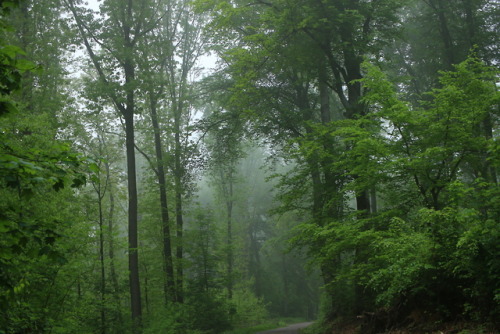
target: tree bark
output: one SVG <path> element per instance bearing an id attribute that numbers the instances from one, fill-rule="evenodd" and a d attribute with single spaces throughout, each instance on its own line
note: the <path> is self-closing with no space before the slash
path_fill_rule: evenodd
<path id="1" fill-rule="evenodd" d="M 135 144 L 134 122 L 132 113 L 127 113 L 125 117 L 126 145 L 127 165 L 128 195 L 128 237 L 129 259 L 129 284 L 131 300 L 131 311 L 134 324 L 134 333 L 139 333 L 142 313 L 140 284 L 139 271 L 138 246 L 138 210 L 137 187 L 136 173 Z"/>

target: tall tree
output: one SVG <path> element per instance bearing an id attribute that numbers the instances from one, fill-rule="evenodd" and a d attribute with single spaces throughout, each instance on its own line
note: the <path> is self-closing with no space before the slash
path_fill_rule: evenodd
<path id="1" fill-rule="evenodd" d="M 138 243 L 138 215 L 134 117 L 136 113 L 137 93 L 138 89 L 136 79 L 138 48 L 139 41 L 150 31 L 156 27 L 162 14 L 163 9 L 156 0 L 151 2 L 129 0 L 125 3 L 112 0 L 104 1 L 100 7 L 101 18 L 96 17 L 93 12 L 79 6 L 80 2 L 72 0 L 64 0 L 64 4 L 72 14 L 77 28 L 92 63 L 98 75 L 98 83 L 103 89 L 103 95 L 110 99 L 124 122 L 126 140 L 128 188 L 128 223 L 129 257 L 131 311 L 134 327 L 134 332 L 140 332 L 142 311 L 139 272 Z"/>
<path id="2" fill-rule="evenodd" d="M 170 30 L 165 28 L 165 24 L 170 24 L 172 11 L 168 11 L 169 14 L 164 17 L 161 25 L 147 34 L 140 49 L 141 49 L 142 56 L 138 64 L 141 73 L 140 80 L 143 80 L 146 93 L 146 102 L 153 131 L 154 149 L 156 163 L 152 167 L 157 178 L 159 187 L 161 219 L 163 235 L 163 249 L 165 278 L 164 289 L 165 298 L 166 302 L 177 300 L 177 293 L 175 287 L 174 266 L 172 252 L 171 221 L 169 211 L 168 198 L 167 194 L 168 190 L 168 185 L 166 174 L 168 169 L 164 143 L 162 137 L 165 127 L 165 115 L 162 115 L 162 109 L 165 105 L 163 100 L 168 83 L 165 73 L 170 51 L 169 40 L 174 37 L 169 35 Z"/>
<path id="3" fill-rule="evenodd" d="M 166 95 L 166 106 L 169 110 L 170 121 L 168 128 L 173 135 L 173 143 L 170 148 L 170 154 L 172 163 L 170 167 L 173 175 L 174 182 L 176 229 L 177 234 L 176 257 L 176 279 L 177 301 L 183 302 L 183 284 L 184 279 L 183 268 L 184 249 L 183 244 L 184 217 L 184 200 L 189 191 L 189 182 L 190 176 L 189 171 L 195 149 L 193 141 L 190 137 L 193 131 L 192 123 L 193 119 L 193 104 L 195 95 L 191 80 L 195 77 L 195 66 L 205 47 L 201 32 L 202 22 L 201 17 L 191 11 L 188 3 L 184 1 L 172 1 L 167 4 L 168 12 L 164 22 L 164 31 L 167 35 L 165 58 L 166 63 L 165 72 L 167 82 Z"/>

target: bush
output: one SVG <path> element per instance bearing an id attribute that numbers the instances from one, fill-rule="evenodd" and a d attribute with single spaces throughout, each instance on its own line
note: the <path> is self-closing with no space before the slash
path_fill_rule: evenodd
<path id="1" fill-rule="evenodd" d="M 234 312 L 233 322 L 236 327 L 247 327 L 256 325 L 265 322 L 268 318 L 268 313 L 262 299 L 257 297 L 248 287 L 241 287 L 234 290 L 233 295 L 232 304 L 234 308 Z"/>
<path id="2" fill-rule="evenodd" d="M 198 330 L 202 333 L 213 334 L 221 333 L 231 328 L 230 313 L 230 308 L 228 303 L 223 297 L 211 291 L 206 291 L 201 289 L 197 290 L 196 289 L 188 293 L 186 304 L 187 309 L 185 322 L 190 330 Z"/>

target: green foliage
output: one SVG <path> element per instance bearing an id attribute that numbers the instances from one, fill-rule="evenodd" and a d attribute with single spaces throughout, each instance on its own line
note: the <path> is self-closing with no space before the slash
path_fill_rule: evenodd
<path id="1" fill-rule="evenodd" d="M 382 234 L 379 240 L 373 243 L 374 250 L 374 254 L 370 260 L 370 264 L 373 268 L 368 268 L 367 275 L 366 285 L 374 289 L 377 295 L 376 300 L 377 304 L 388 307 L 393 306 L 403 296 L 410 299 L 412 295 L 417 294 L 422 287 L 419 284 L 423 274 L 428 270 L 434 268 L 430 260 L 432 255 L 433 245 L 432 240 L 424 233 L 420 233 L 412 230 L 406 222 L 398 218 L 393 218 L 389 224 L 388 230 Z"/>
<path id="2" fill-rule="evenodd" d="M 233 322 L 235 327 L 247 327 L 259 324 L 265 321 L 268 317 L 268 313 L 262 299 L 258 297 L 248 288 L 244 286 L 236 287 L 231 304 L 234 309 Z"/>
<path id="3" fill-rule="evenodd" d="M 381 127 L 381 131 L 386 134 L 381 143 L 386 146 L 388 154 L 380 155 L 380 159 L 392 157 L 385 166 L 398 178 L 402 172 L 413 176 L 417 188 L 425 204 L 429 207 L 439 208 L 446 205 L 448 194 L 444 194 L 445 186 L 458 178 L 464 167 L 474 169 L 483 175 L 491 173 L 483 167 L 484 159 L 490 159 L 487 155 L 488 148 L 493 141 L 488 133 L 488 123 L 499 97 L 494 85 L 495 70 L 485 66 L 476 58 L 472 57 L 456 67 L 456 71 L 443 73 L 441 80 L 442 87 L 429 94 L 431 100 L 425 103 L 425 108 L 414 109 L 404 102 L 400 100 L 383 74 L 372 66 L 366 65 L 367 76 L 363 83 L 370 90 L 364 100 L 374 104 L 377 111 L 373 116 L 390 124 Z"/>
<path id="4" fill-rule="evenodd" d="M 18 59 L 18 56 L 25 55 L 24 51 L 19 47 L 11 45 L 7 45 L 2 36 L 0 38 L 0 117 L 9 112 L 17 110 L 15 103 L 11 99 L 10 94 L 20 88 L 21 84 L 21 75 L 27 70 L 33 69 L 35 65 L 24 59 Z M 5 30 L 9 27 L 5 20 L 4 15 L 9 14 L 12 8 L 14 8 L 18 5 L 18 1 L 2 1 L 0 4 L 0 32 L 3 34 Z"/>
<path id="5" fill-rule="evenodd" d="M 159 306 L 153 310 L 153 314 L 148 316 L 145 322 L 146 324 L 144 333 L 158 333 L 175 334 L 179 333 L 184 334 L 214 334 L 221 333 L 232 327 L 230 309 L 229 303 L 225 300 L 223 295 L 218 295 L 217 290 L 213 289 L 207 291 L 197 286 L 190 286 L 186 289 L 185 302 L 182 304 L 171 304 L 167 308 Z"/>
<path id="6" fill-rule="evenodd" d="M 214 334 L 223 332 L 232 327 L 230 303 L 225 299 L 223 295 L 218 295 L 213 291 L 205 291 L 192 286 L 188 291 L 187 302 L 187 307 L 186 314 L 188 318 L 183 321 L 184 325 L 193 330 L 197 330 L 201 333 Z"/>
<path id="7" fill-rule="evenodd" d="M 153 316 L 152 314 L 145 322 L 144 334 L 151 334 L 160 333 L 173 334 L 181 332 L 180 325 L 178 322 L 179 319 L 182 319 L 180 309 L 174 307 L 166 309 L 161 307 L 159 307 L 154 310 Z"/>
<path id="8" fill-rule="evenodd" d="M 53 109 L 50 116 L 40 107 L 37 114 L 30 106 L 29 95 L 34 89 L 27 77 L 42 75 L 38 67 L 26 59 L 29 55 L 19 47 L 9 45 L 2 39 L 0 49 L 0 199 L 0 296 L 0 331 L 7 333 L 16 333 L 29 331 L 44 332 L 52 328 L 63 306 L 67 301 L 67 292 L 60 292 L 70 289 L 69 280 L 61 280 L 59 274 L 75 259 L 72 245 L 63 241 L 77 236 L 83 244 L 88 231 L 75 227 L 81 220 L 79 207 L 74 201 L 74 189 L 83 186 L 94 163 L 74 151 L 70 144 L 55 138 L 56 129 L 53 122 Z M 15 11 L 14 1 L 8 2 L 3 1 L 2 14 Z M 12 38 L 5 30 L 7 26 L 2 16 L 2 38 Z M 44 102 L 39 99 L 39 107 Z"/>
<path id="9" fill-rule="evenodd" d="M 441 73 L 441 87 L 429 93 L 429 100 L 416 108 L 401 99 L 383 73 L 372 65 L 365 64 L 366 78 L 362 81 L 368 91 L 365 101 L 372 106 L 371 112 L 359 119 L 338 121 L 313 127 L 314 132 L 300 139 L 301 157 L 330 161 L 332 170 L 344 172 L 345 185 L 341 188 L 347 198 L 350 193 L 375 187 L 382 204 L 379 211 L 370 215 L 354 213 L 321 225 L 314 220 L 298 226 L 294 244 L 308 249 L 312 257 L 329 277 L 325 287 L 339 309 L 333 308 L 330 312 L 338 316 L 369 309 L 398 310 L 400 317 L 416 307 L 437 312 L 443 319 L 458 314 L 464 314 L 475 320 L 492 320 L 499 313 L 498 292 L 498 222 L 499 189 L 495 178 L 497 154 L 494 148 L 497 140 L 491 134 L 491 119 L 496 117 L 499 96 L 494 84 L 497 71 L 484 65 L 476 58 L 472 57 L 456 66 L 455 71 Z M 326 140 L 335 141 L 345 148 L 344 152 L 329 151 L 321 143 Z M 288 178 L 288 187 L 301 179 Z"/>
<path id="10" fill-rule="evenodd" d="M 0 329 L 2 333 L 41 332 L 63 333 L 92 332 L 125 333 L 133 323 L 125 319 L 127 263 L 123 254 L 128 247 L 122 240 L 114 253 L 113 242 L 128 232 L 119 223 L 111 234 L 114 222 L 125 221 L 124 168 L 119 149 L 124 140 L 106 141 L 111 130 L 122 136 L 121 125 L 110 120 L 114 106 L 124 115 L 136 114 L 137 146 L 145 158 L 138 158 L 138 165 L 154 164 L 150 143 L 156 134 L 159 164 L 139 175 L 139 238 L 141 298 L 136 293 L 135 304 L 144 303 L 144 333 L 219 333 L 268 321 L 268 314 L 315 315 L 315 280 L 307 277 L 297 250 L 286 253 L 288 239 L 308 253 L 325 280 L 325 304 L 329 316 L 364 316 L 364 311 L 384 318 L 385 328 L 408 319 L 414 309 L 439 316 L 441 320 L 459 317 L 484 322 L 500 319 L 500 213 L 498 120 L 499 116 L 498 72 L 473 56 L 465 60 L 467 50 L 476 44 L 477 54 L 489 63 L 498 63 L 497 11 L 491 1 L 399 1 L 249 1 L 194 0 L 195 9 L 213 19 L 206 26 L 207 41 L 200 38 L 201 18 L 189 10 L 187 1 L 134 1 L 127 12 L 120 1 L 103 1 L 102 16 L 93 15 L 79 0 L 63 2 L 79 21 L 71 28 L 58 0 L 0 1 Z M 202 93 L 216 95 L 199 129 L 190 125 L 194 91 L 189 79 L 198 57 L 209 39 L 220 60 L 221 72 L 205 81 Z M 220 188 L 199 209 L 188 210 L 195 170 L 200 166 L 192 138 L 195 130 L 210 133 L 206 142 L 213 185 Z M 167 168 L 165 188 L 170 217 L 175 216 L 179 234 L 169 240 L 177 251 L 173 280 L 164 280 L 169 268 L 162 261 L 165 244 L 158 202 L 159 165 Z M 66 73 L 77 28 L 90 50 L 102 42 L 91 56 L 96 72 L 84 66 L 86 77 L 71 87 L 84 92 L 81 97 L 68 90 Z M 175 280 L 185 302 L 174 304 L 163 284 Z M 275 161 L 274 179 L 252 171 L 266 159 Z M 374 64 L 361 64 L 364 57 L 377 60 L 396 77 L 407 76 L 392 82 Z M 257 154 L 239 142 L 249 137 L 266 147 Z M 157 123 L 154 133 L 147 129 L 151 116 L 141 110 L 157 108 Z M 273 194 L 282 202 L 276 217 L 269 216 Z M 75 153 L 72 142 L 96 157 L 95 162 Z M 80 97 L 92 112 L 82 117 Z M 75 119 L 57 117 L 63 109 Z M 135 157 L 134 148 L 129 144 L 129 158 Z M 390 45 L 402 32 L 406 37 Z"/>
<path id="11" fill-rule="evenodd" d="M 10 45 L 5 45 L 1 42 L 0 63 L 0 116 L 9 112 L 12 112 L 17 110 L 15 103 L 11 100 L 10 95 L 13 92 L 19 89 L 21 85 L 21 78 L 23 73 L 27 70 L 33 69 L 35 65 L 23 59 L 18 59 L 18 56 L 25 55 L 21 48 Z"/>
<path id="12" fill-rule="evenodd" d="M 1 246 L 0 261 L 2 265 L 2 297 L 10 299 L 18 288 L 16 278 L 10 277 L 8 273 L 17 272 L 21 264 L 17 262 L 25 255 L 29 257 L 21 261 L 30 262 L 39 257 L 49 256 L 56 262 L 64 261 L 62 255 L 53 249 L 54 242 L 60 237 L 58 225 L 63 219 L 50 210 L 54 205 L 43 205 L 49 198 L 58 197 L 54 192 L 60 192 L 62 196 L 71 196 L 69 189 L 82 186 L 86 181 L 87 176 L 90 171 L 86 166 L 92 166 L 93 162 L 74 152 L 67 143 L 59 142 L 49 142 L 42 136 L 38 136 L 37 146 L 27 146 L 31 131 L 36 131 L 33 127 L 17 120 L 21 117 L 14 115 L 5 115 L 3 119 L 0 136 L 2 143 L 0 150 L 0 191 L 4 200 L 1 205 L 0 227 L 3 237 L 0 241 Z"/>

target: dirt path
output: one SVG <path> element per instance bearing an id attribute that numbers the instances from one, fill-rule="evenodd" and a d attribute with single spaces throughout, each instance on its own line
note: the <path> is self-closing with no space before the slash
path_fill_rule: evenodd
<path id="1" fill-rule="evenodd" d="M 311 322 L 304 322 L 306 323 L 301 323 L 288 326 L 288 327 L 271 330 L 262 332 L 254 333 L 257 334 L 269 334 L 273 333 L 292 334 L 299 334 L 299 330 L 304 328 L 307 327 L 313 323 Z"/>

